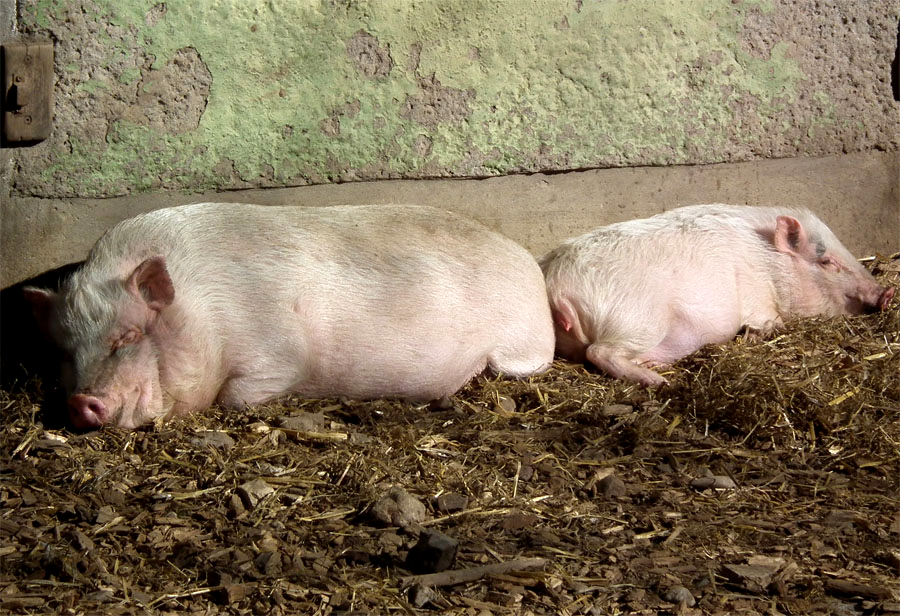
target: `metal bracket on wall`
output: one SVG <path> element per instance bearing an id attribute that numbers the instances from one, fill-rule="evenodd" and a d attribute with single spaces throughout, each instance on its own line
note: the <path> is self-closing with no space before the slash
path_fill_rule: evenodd
<path id="1" fill-rule="evenodd" d="M 46 139 L 50 133 L 52 122 L 53 96 L 53 42 L 36 40 L 3 42 L 0 58 L 2 79 L 2 124 L 0 128 L 0 146 L 5 147 L 16 147 L 32 145 Z"/>

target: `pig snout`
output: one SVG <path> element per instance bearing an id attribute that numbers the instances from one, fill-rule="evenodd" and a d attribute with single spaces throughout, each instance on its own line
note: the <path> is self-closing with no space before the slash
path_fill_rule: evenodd
<path id="1" fill-rule="evenodd" d="M 73 394 L 68 401 L 68 411 L 73 425 L 77 428 L 97 428 L 108 422 L 110 415 L 109 409 L 99 398 L 86 394 Z"/>
<path id="2" fill-rule="evenodd" d="M 856 314 L 870 313 L 888 310 L 894 296 L 895 291 L 893 287 L 882 287 L 879 285 L 873 285 L 868 288 L 855 294 L 849 298 L 849 313 Z"/>
<path id="3" fill-rule="evenodd" d="M 843 267 L 836 276 L 825 276 L 820 279 L 819 287 L 824 296 L 828 296 L 828 290 L 837 291 L 832 297 L 836 299 L 842 296 L 843 302 L 842 308 L 836 314 L 859 315 L 889 310 L 895 293 L 894 287 L 881 285 L 864 267 L 851 263 L 850 267 Z"/>

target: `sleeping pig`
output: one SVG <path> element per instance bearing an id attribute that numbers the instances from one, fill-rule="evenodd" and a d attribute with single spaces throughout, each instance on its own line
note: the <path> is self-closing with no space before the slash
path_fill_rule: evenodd
<path id="1" fill-rule="evenodd" d="M 543 279 L 535 259 L 519 245 L 479 224 L 441 210 L 419 206 L 272 207 L 241 204 L 203 203 L 158 210 L 119 223 L 100 238 L 83 265 L 56 292 L 30 287 L 24 291 L 41 325 L 68 357 L 63 373 L 72 424 L 90 429 L 107 423 L 130 429 L 158 418 L 189 412 L 216 403 L 233 407 L 254 404 L 292 392 L 306 397 L 397 398 L 428 400 L 450 395 L 485 368 L 518 378 L 544 371 L 553 360 L 554 332 Z"/>
<path id="2" fill-rule="evenodd" d="M 792 318 L 816 315 L 852 315 L 889 306 L 895 290 L 880 286 L 866 269 L 860 265 L 823 222 L 808 210 L 715 204 L 682 207 L 649 218 L 613 224 L 569 240 L 541 258 L 556 329 L 558 354 L 574 361 L 588 361 L 615 377 L 653 387 L 666 381 L 649 367 L 670 363 L 710 343 L 722 343 L 734 337 L 743 328 L 763 335 Z"/>

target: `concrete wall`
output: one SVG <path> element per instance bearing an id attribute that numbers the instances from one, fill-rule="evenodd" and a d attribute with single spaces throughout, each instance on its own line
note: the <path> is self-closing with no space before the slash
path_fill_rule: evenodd
<path id="1" fill-rule="evenodd" d="M 305 203 L 424 200 L 475 214 L 538 252 L 572 232 L 693 201 L 807 204 L 823 214 L 856 252 L 900 249 L 900 196 L 897 189 L 900 110 L 896 72 L 900 0 L 794 2 L 790 0 L 493 0 L 357 1 L 169 0 L 160 3 L 114 0 L 18 0 L 18 30 L 55 40 L 57 78 L 54 134 L 35 147 L 4 151 L 2 222 L 2 287 L 80 258 L 107 224 L 146 209 L 207 198 Z M 399 178 L 483 177 L 601 167 L 705 165 L 740 161 L 746 165 L 595 172 L 564 181 L 555 176 L 510 178 L 493 184 L 490 201 L 479 197 L 486 184 L 429 184 L 415 189 L 402 182 L 335 186 L 334 182 Z M 295 189 L 291 192 L 214 195 L 216 191 L 304 186 L 331 183 L 326 192 Z M 560 186 L 591 186 L 573 197 Z M 690 189 L 715 177 L 716 189 Z M 797 161 L 763 162 L 787 156 Z"/>

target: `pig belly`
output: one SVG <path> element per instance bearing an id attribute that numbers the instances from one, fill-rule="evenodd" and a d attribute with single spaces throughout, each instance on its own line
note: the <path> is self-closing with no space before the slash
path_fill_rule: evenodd
<path id="1" fill-rule="evenodd" d="M 685 311 L 671 323 L 662 341 L 653 348 L 639 355 L 638 362 L 654 364 L 670 364 L 694 352 L 707 344 L 719 344 L 727 342 L 734 338 L 740 328 L 740 324 L 734 319 L 734 315 L 723 311 L 704 311 L 695 306 L 693 310 Z"/>
<path id="2" fill-rule="evenodd" d="M 223 355 L 230 379 L 219 398 L 225 403 L 251 404 L 292 392 L 312 399 L 325 397 L 432 399 L 451 394 L 487 367 L 510 376 L 525 376 L 541 371 L 552 362 L 554 337 L 544 281 L 537 267 L 525 252 L 522 267 L 533 266 L 533 272 L 510 277 L 517 263 L 504 264 L 504 256 L 472 270 L 459 255 L 408 254 L 398 250 L 396 255 L 344 258 L 298 258 L 280 280 L 272 280 L 272 291 L 262 305 L 249 304 L 231 312 L 228 348 Z"/>
<path id="3" fill-rule="evenodd" d="M 695 330 L 682 329 L 671 331 L 659 345 L 637 357 L 639 363 L 660 364 L 670 364 L 694 352 L 707 344 L 719 344 L 727 342 L 733 338 L 737 331 L 727 333 L 699 332 Z"/>
<path id="4" fill-rule="evenodd" d="M 269 353 L 258 355 L 235 370 L 220 391 L 217 402 L 232 407 L 256 404 L 292 393 L 308 398 L 347 397 L 354 399 L 399 398 L 414 400 L 430 400 L 453 394 L 470 379 L 486 369 L 490 352 L 483 348 L 475 348 L 451 338 L 435 339 L 434 331 L 397 331 L 396 324 L 361 328 L 358 332 L 371 334 L 366 338 L 350 335 L 347 331 L 333 332 L 328 345 L 324 336 L 317 341 L 300 338 L 292 338 L 286 331 L 280 345 L 263 346 Z M 343 341 L 341 345 L 332 344 L 338 340 Z"/>
<path id="5" fill-rule="evenodd" d="M 431 340 L 423 346 L 411 345 L 408 340 L 425 341 L 424 337 L 386 340 L 383 345 L 357 345 L 353 353 L 346 349 L 321 354 L 310 367 L 305 379 L 295 384 L 292 389 L 308 398 L 340 395 L 358 399 L 387 398 L 401 398 L 415 400 L 430 400 L 453 394 L 470 379 L 486 369 L 488 361 L 488 352 L 483 349 L 473 349 L 455 340 L 434 340 L 434 332 L 430 332 Z"/>

